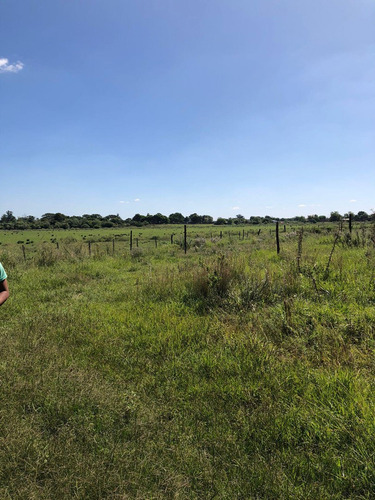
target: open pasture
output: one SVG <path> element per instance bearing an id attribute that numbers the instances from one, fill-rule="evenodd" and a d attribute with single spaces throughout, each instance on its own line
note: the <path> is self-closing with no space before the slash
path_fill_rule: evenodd
<path id="1" fill-rule="evenodd" d="M 1 232 L 0 258 L 8 272 L 12 298 L 1 308 L 0 419 L 0 498 L 41 499 L 160 498 L 369 498 L 375 497 L 374 422 L 375 249 L 373 227 L 355 226 L 352 235 L 332 224 L 297 227 L 280 228 L 281 254 L 276 254 L 275 227 L 188 227 L 188 252 L 182 248 L 183 226 L 100 230 Z M 133 249 L 129 247 L 130 229 L 133 233 Z"/>
<path id="2" fill-rule="evenodd" d="M 137 246 L 146 249 L 162 245 L 175 244 L 183 246 L 184 230 L 184 225 L 164 225 L 160 226 L 131 226 L 123 228 L 77 229 L 63 230 L 65 229 L 14 230 L 0 231 L 0 251 L 6 252 L 17 253 L 15 244 L 20 247 L 20 254 L 23 245 L 29 256 L 39 252 L 42 243 L 47 249 L 50 243 L 52 246 L 85 245 L 87 249 L 89 243 L 96 244 L 97 251 L 106 253 L 111 243 L 113 249 L 113 242 L 115 242 L 115 248 L 122 252 L 130 249 L 130 240 L 132 236 L 133 247 Z M 203 225 L 187 225 L 187 240 L 188 248 L 193 248 L 198 246 L 213 247 L 217 246 L 224 247 L 232 245 L 235 240 L 251 242 L 267 242 L 273 245 L 275 241 L 275 224 L 260 224 L 258 225 L 237 225 L 225 226 Z M 303 227 L 305 234 L 316 234 L 327 235 L 335 233 L 340 229 L 340 225 L 336 223 L 330 223 L 303 225 L 296 223 L 284 225 L 280 222 L 280 238 L 287 241 L 298 233 Z M 358 243 L 366 237 L 364 232 L 371 230 L 371 225 L 367 223 L 353 223 L 352 239 Z"/>

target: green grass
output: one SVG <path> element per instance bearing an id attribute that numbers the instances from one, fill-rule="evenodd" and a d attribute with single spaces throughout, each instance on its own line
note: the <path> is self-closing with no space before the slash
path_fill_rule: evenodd
<path id="1" fill-rule="evenodd" d="M 126 241 L 116 241 L 115 251 L 94 232 L 91 259 L 85 246 L 67 230 L 58 250 L 55 243 L 34 240 L 32 252 L 28 245 L 25 263 L 17 240 L 3 240 L 0 255 L 9 275 L 12 296 L 0 310 L 0 497 L 5 499 L 196 498 L 341 498 L 373 498 L 375 494 L 374 390 L 375 287 L 374 282 L 375 249 L 368 233 L 359 243 L 340 237 L 327 272 L 327 264 L 334 240 L 333 231 L 305 229 L 299 273 L 297 266 L 298 235 L 291 231 L 281 234 L 281 254 L 275 254 L 274 232 L 253 230 L 245 240 L 228 236 L 211 240 L 211 228 L 197 229 L 199 244 L 191 244 L 186 257 L 178 244 L 170 245 L 169 234 L 156 249 L 151 243 L 130 254 Z M 148 229 L 147 236 L 161 236 L 171 228 Z M 107 233 L 110 242 L 114 232 Z"/>

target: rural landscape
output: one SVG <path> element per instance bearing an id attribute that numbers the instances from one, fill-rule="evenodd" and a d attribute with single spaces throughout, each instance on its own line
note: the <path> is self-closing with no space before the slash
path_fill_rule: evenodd
<path id="1" fill-rule="evenodd" d="M 371 498 L 375 495 L 374 434 L 374 396 L 375 260 L 375 226 L 372 220 L 353 223 L 350 233 L 347 221 L 316 223 L 291 223 L 280 227 L 278 254 L 275 224 L 225 226 L 187 225 L 187 248 L 184 252 L 184 225 L 68 230 L 3 230 L 0 235 L 0 259 L 7 271 L 11 297 L 1 310 L 1 397 L 0 498 L 64 499 L 142 498 Z"/>
<path id="2" fill-rule="evenodd" d="M 375 500 L 375 45 L 375 1 L 369 0 L 62 0 L 44 1 L 2 0 L 0 12 L 0 500 Z"/>

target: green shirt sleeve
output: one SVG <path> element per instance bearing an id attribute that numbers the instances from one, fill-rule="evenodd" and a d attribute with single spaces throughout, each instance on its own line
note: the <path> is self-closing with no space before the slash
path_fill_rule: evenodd
<path id="1" fill-rule="evenodd" d="M 1 263 L 0 264 L 0 282 L 5 281 L 3 280 L 7 279 L 7 275 Z"/>

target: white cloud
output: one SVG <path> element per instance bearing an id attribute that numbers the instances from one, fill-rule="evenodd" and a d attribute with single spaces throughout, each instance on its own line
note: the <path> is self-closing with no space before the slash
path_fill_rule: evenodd
<path id="1" fill-rule="evenodd" d="M 348 202 L 353 203 L 357 202 L 357 200 L 356 199 L 352 199 Z"/>
<path id="2" fill-rule="evenodd" d="M 0 58 L 0 73 L 16 73 L 22 70 L 24 66 L 23 62 L 17 61 L 17 62 L 13 64 L 9 64 L 9 60 L 6 58 Z"/>
<path id="3" fill-rule="evenodd" d="M 306 205 L 304 204 L 299 204 L 298 207 L 306 207 Z"/>
<path id="4" fill-rule="evenodd" d="M 125 203 L 125 201 L 121 201 L 118 203 L 123 204 Z"/>
<path id="5" fill-rule="evenodd" d="M 238 210 L 241 208 L 239 206 L 236 206 L 232 207 L 232 210 Z"/>
<path id="6" fill-rule="evenodd" d="M 136 202 L 139 202 L 140 200 L 141 199 L 137 198 L 133 200 Z"/>

